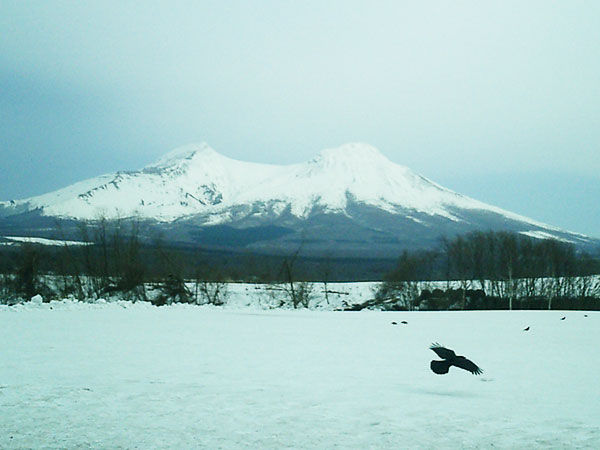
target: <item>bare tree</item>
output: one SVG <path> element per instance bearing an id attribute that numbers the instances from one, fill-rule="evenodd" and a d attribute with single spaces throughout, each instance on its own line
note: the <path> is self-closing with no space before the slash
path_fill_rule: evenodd
<path id="1" fill-rule="evenodd" d="M 473 261 L 472 248 L 464 237 L 459 236 L 448 243 L 446 250 L 450 263 L 452 277 L 458 281 L 461 289 L 461 308 L 465 310 L 466 304 L 466 294 L 467 290 L 471 289 L 473 279 L 475 278 L 474 273 L 474 266 Z"/>
<path id="2" fill-rule="evenodd" d="M 20 246 L 19 262 L 18 263 L 15 282 L 18 292 L 23 293 L 27 300 L 40 292 L 38 292 L 41 287 L 39 272 L 39 266 L 41 254 L 39 246 L 27 243 L 22 243 Z"/>
<path id="3" fill-rule="evenodd" d="M 513 302 L 517 295 L 519 288 L 519 279 L 518 275 L 519 265 L 519 250 L 518 241 L 515 234 L 502 232 L 504 233 L 499 233 L 499 239 L 501 275 L 504 281 L 505 293 L 509 300 L 509 310 L 513 310 Z"/>
<path id="4" fill-rule="evenodd" d="M 229 296 L 228 289 L 228 284 L 223 278 L 222 274 L 212 269 L 208 264 L 203 264 L 196 272 L 194 287 L 194 296 L 196 304 L 210 304 L 219 306 L 225 304 L 227 301 Z"/>
<path id="5" fill-rule="evenodd" d="M 313 293 L 313 283 L 306 281 L 298 281 L 296 278 L 296 264 L 304 242 L 304 238 L 301 244 L 292 255 L 285 257 L 282 263 L 281 271 L 283 274 L 284 282 L 283 291 L 286 296 L 286 300 L 290 302 L 294 309 L 301 307 L 308 308 L 312 299 Z M 282 304 L 286 304 L 285 300 Z"/>

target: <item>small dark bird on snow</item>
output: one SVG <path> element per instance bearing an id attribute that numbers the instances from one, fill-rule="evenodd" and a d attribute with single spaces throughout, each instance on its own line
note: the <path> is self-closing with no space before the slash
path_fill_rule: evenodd
<path id="1" fill-rule="evenodd" d="M 397 322 L 393 321 L 390 323 L 393 325 L 397 325 Z"/>
<path id="2" fill-rule="evenodd" d="M 561 320 L 565 320 L 566 318 L 566 316 L 565 316 L 560 319 Z"/>
<path id="3" fill-rule="evenodd" d="M 408 322 L 406 321 L 401 321 L 402 324 L 408 324 Z"/>
<path id="4" fill-rule="evenodd" d="M 522 331 L 529 331 L 530 329 L 529 325 L 528 327 L 527 327 Z"/>
<path id="5" fill-rule="evenodd" d="M 433 372 L 440 375 L 448 373 L 450 367 L 455 366 L 468 371 L 475 375 L 479 375 L 484 371 L 471 361 L 463 356 L 456 355 L 453 350 L 445 348 L 438 343 L 434 343 L 430 347 L 443 361 L 431 360 L 430 367 Z"/>
<path id="6" fill-rule="evenodd" d="M 584 317 L 588 317 L 588 315 L 586 314 L 584 314 Z"/>

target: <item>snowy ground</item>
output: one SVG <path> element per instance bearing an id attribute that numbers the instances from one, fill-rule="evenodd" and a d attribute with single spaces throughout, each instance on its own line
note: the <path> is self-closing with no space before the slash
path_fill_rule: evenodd
<path id="1" fill-rule="evenodd" d="M 600 313 L 546 311 L 482 312 L 417 312 L 409 313 L 302 311 L 212 308 L 181 305 L 159 308 L 140 303 L 81 304 L 68 301 L 37 305 L 0 306 L 0 448 L 167 448 L 250 449 L 529 448 L 600 448 L 600 391 L 598 383 L 600 328 Z M 435 340 L 472 359 L 486 371 L 478 377 L 453 367 L 448 375 L 438 376 L 429 371 L 429 363 L 436 355 L 427 348 Z"/>

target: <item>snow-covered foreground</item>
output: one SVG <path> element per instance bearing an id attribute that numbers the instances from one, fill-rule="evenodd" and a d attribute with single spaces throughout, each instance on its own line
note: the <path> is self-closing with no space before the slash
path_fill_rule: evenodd
<path id="1" fill-rule="evenodd" d="M 210 449 L 351 448 L 600 448 L 600 390 L 598 386 L 600 327 L 600 313 L 541 311 L 384 313 L 380 312 L 274 311 L 220 309 L 180 305 L 158 308 L 141 303 L 80 304 L 69 302 L 0 307 L 0 448 L 206 448 Z M 437 357 L 428 346 L 436 340 L 481 365 L 485 372 L 478 377 L 453 367 L 445 377 L 432 374 L 428 362 Z"/>

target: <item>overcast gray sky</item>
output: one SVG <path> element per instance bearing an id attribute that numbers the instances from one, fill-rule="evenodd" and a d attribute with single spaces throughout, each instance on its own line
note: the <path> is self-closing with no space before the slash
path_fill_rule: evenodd
<path id="1" fill-rule="evenodd" d="M 600 1 L 451 1 L 430 2 L 372 1 L 51 1 L 2 0 L 0 10 L 0 199 L 22 198 L 45 193 L 83 179 L 113 171 L 139 169 L 176 146 L 205 140 L 217 151 L 235 159 L 283 164 L 305 161 L 323 149 L 358 140 L 378 147 L 388 158 L 458 192 L 569 230 L 600 236 Z"/>

